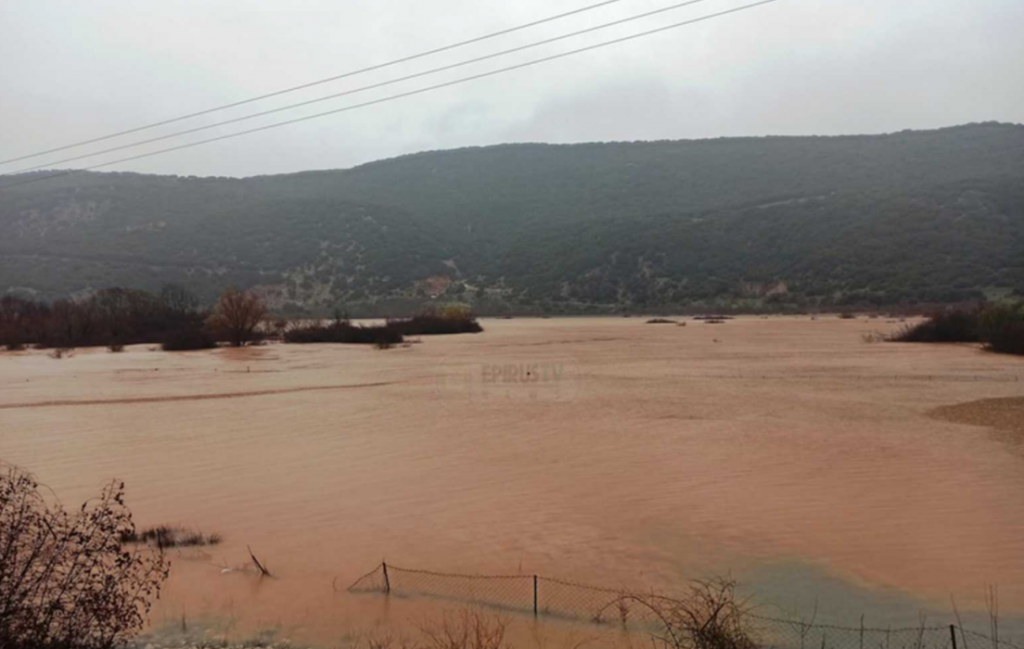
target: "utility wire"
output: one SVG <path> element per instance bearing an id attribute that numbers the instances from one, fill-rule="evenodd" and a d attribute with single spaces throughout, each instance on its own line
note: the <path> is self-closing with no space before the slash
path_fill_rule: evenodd
<path id="1" fill-rule="evenodd" d="M 431 75 L 519 52 L 617 26 L 707 1 L 709 0 L 687 0 L 677 4 L 528 44 L 389 80 L 288 105 L 164 135 L 28 167 L 11 172 L 13 174 L 25 173 L 128 149 L 146 145 L 253 119 L 335 99 Z"/>
<path id="2" fill-rule="evenodd" d="M 452 44 L 379 64 L 329 77 L 230 103 L 169 119 L 54 148 L 0 161 L 0 165 L 3 165 L 44 155 L 99 142 L 159 127 L 297 91 L 378 70 L 492 39 L 593 10 L 622 1 L 623 0 L 602 0 L 604 1 L 577 9 Z"/>
<path id="3" fill-rule="evenodd" d="M 122 163 L 151 157 L 272 129 L 401 99 L 525 68 L 614 45 L 740 12 L 780 1 L 778 0 L 760 0 L 760 1 L 719 12 L 649 30 L 628 36 L 502 68 L 426 87 L 340 108 L 224 135 L 106 162 L 75 170 L 71 170 L 0 186 L 0 190 L 21 185 L 85 172 Z"/>

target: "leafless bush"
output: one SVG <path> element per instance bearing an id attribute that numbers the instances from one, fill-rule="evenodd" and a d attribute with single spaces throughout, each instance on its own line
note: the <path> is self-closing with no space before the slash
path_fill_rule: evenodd
<path id="1" fill-rule="evenodd" d="M 252 341 L 255 337 L 256 329 L 263 319 L 267 311 L 266 306 L 262 299 L 257 295 L 232 288 L 224 292 L 218 301 L 207 323 L 211 330 L 218 332 L 234 346 L 242 346 Z"/>
<path id="2" fill-rule="evenodd" d="M 651 635 L 655 642 L 666 649 L 756 649 L 756 644 L 749 629 L 747 617 L 749 612 L 745 601 L 737 599 L 735 580 L 717 578 L 712 580 L 693 582 L 687 595 L 678 599 L 655 595 L 643 595 L 625 594 L 609 605 L 617 607 L 620 617 L 627 615 L 629 608 L 638 608 L 653 615 L 659 629 Z"/>
<path id="3" fill-rule="evenodd" d="M 49 354 L 50 357 L 57 360 L 61 360 L 65 358 L 68 358 L 74 355 L 74 348 L 54 348 Z"/>
<path id="4" fill-rule="evenodd" d="M 0 647 L 7 649 L 106 649 L 124 643 L 142 628 L 145 618 L 168 573 L 169 563 L 162 552 L 147 550 L 127 551 L 121 541 L 122 536 L 134 531 L 130 513 L 124 503 L 124 483 L 110 483 L 97 498 L 71 513 L 45 500 L 34 477 L 5 464 L 0 467 Z"/>

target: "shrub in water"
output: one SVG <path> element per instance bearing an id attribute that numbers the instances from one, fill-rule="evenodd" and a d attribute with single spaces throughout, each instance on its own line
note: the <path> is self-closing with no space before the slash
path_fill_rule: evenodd
<path id="1" fill-rule="evenodd" d="M 991 350 L 1002 353 L 1024 355 L 1024 303 L 1014 305 L 1004 304 L 988 306 L 979 313 L 977 329 L 981 338 Z"/>
<path id="2" fill-rule="evenodd" d="M 424 312 L 407 319 L 388 319 L 386 327 L 403 335 L 438 335 L 468 333 L 478 333 L 484 331 L 469 308 L 461 305 L 451 305 Z"/>
<path id="3" fill-rule="evenodd" d="M 294 328 L 284 334 L 284 342 L 301 344 L 318 343 L 334 343 L 388 345 L 394 345 L 403 342 L 402 334 L 385 326 L 353 326 L 346 320 L 337 320 L 327 325 L 317 324 Z"/>
<path id="4" fill-rule="evenodd" d="M 891 341 L 898 342 L 943 343 L 980 342 L 978 327 L 978 310 L 952 309 L 933 314 L 925 321 L 915 325 L 908 325 L 892 335 Z"/>

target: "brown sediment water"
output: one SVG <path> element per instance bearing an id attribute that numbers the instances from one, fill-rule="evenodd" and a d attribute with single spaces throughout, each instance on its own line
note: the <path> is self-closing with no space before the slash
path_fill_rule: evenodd
<path id="1" fill-rule="evenodd" d="M 538 573 L 608 586 L 672 589 L 691 577 L 720 573 L 757 576 L 772 566 L 804 565 L 863 593 L 905 597 L 916 606 L 948 607 L 951 592 L 962 609 L 980 608 L 984 584 L 999 583 L 1003 614 L 1024 613 L 1024 458 L 1018 446 L 991 431 L 1017 421 L 1024 394 L 1024 361 L 966 346 L 865 343 L 861 335 L 889 325 L 863 319 L 741 318 L 717 325 L 649 326 L 639 319 L 484 320 L 484 334 L 434 337 L 394 350 L 321 344 L 166 354 L 141 345 L 118 354 L 86 349 L 60 361 L 38 351 L 0 354 L 0 458 L 31 470 L 68 504 L 81 503 L 112 477 L 123 479 L 139 524 L 180 523 L 225 536 L 224 544 L 179 555 L 153 621 L 216 616 L 242 629 L 281 625 L 295 639 L 329 642 L 354 629 L 404 627 L 436 614 L 438 602 L 348 595 L 343 588 L 384 559 L 411 567 L 474 573 Z M 249 545 L 277 576 L 263 581 L 230 569 L 248 561 Z M 776 596 L 771 584 L 753 584 Z"/>
<path id="2" fill-rule="evenodd" d="M 993 428 L 998 430 L 1024 433 L 1024 397 L 1011 397 L 1005 398 L 985 399 L 935 408 L 930 414 L 936 418 L 952 422 Z"/>

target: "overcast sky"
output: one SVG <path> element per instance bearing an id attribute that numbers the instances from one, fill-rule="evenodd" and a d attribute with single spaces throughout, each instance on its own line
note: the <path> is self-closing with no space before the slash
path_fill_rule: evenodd
<path id="1" fill-rule="evenodd" d="M 342 167 L 421 150 L 524 141 L 564 142 L 669 139 L 778 134 L 848 134 L 931 128 L 984 120 L 1024 122 L 1024 0 L 781 0 L 766 6 L 535 67 L 279 129 L 111 167 L 142 172 L 235 176 Z M 211 107 L 356 69 L 596 3 L 587 0 L 0 0 L 0 160 Z M 112 146 L 378 82 L 674 4 L 680 0 L 623 0 L 600 9 L 426 59 L 102 144 Z M 480 64 L 193 136 L 195 140 L 386 96 L 747 4 L 751 0 L 709 0 L 652 18 Z M 63 166 L 78 167 L 189 141 L 184 138 Z M 90 150 L 80 149 L 0 167 L 6 173 Z"/>

